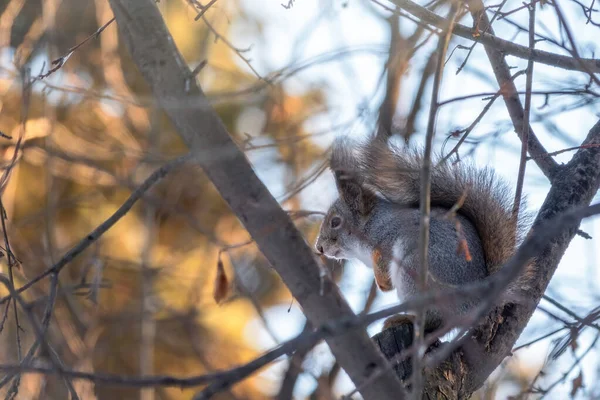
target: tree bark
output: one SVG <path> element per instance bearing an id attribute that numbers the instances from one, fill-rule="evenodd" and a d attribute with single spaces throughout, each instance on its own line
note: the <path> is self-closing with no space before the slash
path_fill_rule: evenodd
<path id="1" fill-rule="evenodd" d="M 281 276 L 314 326 L 320 326 L 334 319 L 351 316 L 352 312 L 333 284 L 329 281 L 324 294 L 318 294 L 321 283 L 318 266 L 310 249 L 289 218 L 254 173 L 247 159 L 235 144 L 196 83 L 172 39 L 155 5 L 152 0 L 110 0 L 119 28 L 134 61 L 151 88 L 158 102 L 172 120 L 179 134 L 195 154 L 200 165 L 254 239 L 262 252 Z M 456 350 L 437 368 L 426 371 L 425 398 L 467 398 L 482 385 L 489 375 L 510 352 L 541 298 L 562 256 L 576 232 L 576 227 L 569 227 L 549 243 L 536 259 L 535 269 L 529 271 L 534 284 L 529 293 L 530 301 L 522 304 L 511 304 L 494 308 L 484 319 L 460 349 Z M 532 234 L 544 223 L 572 208 L 589 205 L 600 184 L 600 147 L 588 147 L 579 150 L 568 164 L 553 170 L 552 187 L 533 225 Z M 361 384 L 376 369 L 384 367 L 385 359 L 375 348 L 364 330 L 354 330 L 330 339 L 328 343 L 337 359 L 366 399 L 395 399 L 403 397 L 403 388 L 393 373 L 384 374 L 376 383 L 362 388 Z M 391 338 L 397 343 L 397 329 L 404 329 L 400 332 L 403 349 L 408 343 L 409 329 L 398 327 L 378 334 L 375 338 L 389 357 L 395 351 L 389 346 Z M 600 121 L 592 128 L 583 144 L 600 145 Z M 401 365 L 396 370 L 402 374 L 406 373 Z"/>
<path id="2" fill-rule="evenodd" d="M 542 297 L 563 255 L 577 231 L 581 218 L 576 223 L 561 227 L 562 231 L 557 234 L 541 249 L 532 267 L 521 273 L 528 275 L 527 280 L 530 284 L 527 291 L 527 301 L 497 306 L 487 314 L 459 349 L 455 351 L 435 369 L 425 369 L 426 382 L 423 399 L 468 399 L 474 391 L 480 388 L 488 377 L 511 352 L 512 348 L 531 317 Z M 534 222 L 530 235 L 538 235 L 546 229 L 544 225 L 566 212 L 589 205 L 600 186 L 600 121 L 598 121 L 589 132 L 581 147 L 569 163 L 556 169 L 551 188 Z M 412 344 L 412 334 L 404 325 L 398 325 L 373 337 L 388 358 L 395 356 Z M 406 379 L 410 374 L 410 363 L 406 361 L 395 368 L 400 379 Z"/>

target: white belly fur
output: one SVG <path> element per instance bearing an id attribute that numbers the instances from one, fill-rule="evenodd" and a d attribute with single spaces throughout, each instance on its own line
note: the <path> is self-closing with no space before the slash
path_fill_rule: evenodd
<path id="1" fill-rule="evenodd" d="M 396 290 L 399 302 L 401 303 L 407 300 L 414 291 L 414 280 L 402 266 L 402 261 L 404 257 L 406 247 L 404 242 L 402 239 L 398 239 L 393 249 L 393 258 L 389 266 L 390 277 L 393 286 Z M 373 269 L 374 268 L 371 249 L 364 247 L 360 247 L 353 251 L 350 258 L 356 259 L 361 262 L 369 268 Z"/>
<path id="2" fill-rule="evenodd" d="M 393 286 L 396 290 L 399 302 L 401 303 L 407 300 L 414 291 L 414 281 L 406 269 L 402 267 L 402 262 L 404 258 L 406 248 L 403 239 L 398 239 L 393 248 L 393 258 L 390 264 L 390 275 Z"/>

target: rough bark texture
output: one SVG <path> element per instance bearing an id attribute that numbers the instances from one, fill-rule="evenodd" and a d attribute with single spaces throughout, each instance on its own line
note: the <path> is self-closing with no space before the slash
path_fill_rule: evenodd
<path id="1" fill-rule="evenodd" d="M 486 315 L 462 347 L 455 351 L 437 368 L 425 371 L 426 383 L 423 399 L 467 399 L 475 391 L 480 388 L 488 377 L 506 357 L 511 354 L 511 350 L 536 308 L 566 250 L 577 231 L 579 224 L 564 229 L 545 246 L 536 259 L 535 268 L 528 270 L 530 287 L 527 291 L 529 297 L 527 302 L 496 307 Z M 582 146 L 569 163 L 556 169 L 552 186 L 543 205 L 540 210 L 534 223 L 530 234 L 535 235 L 538 228 L 563 213 L 572 209 L 589 205 L 600 186 L 600 120 L 590 130 Z M 412 343 L 412 335 L 402 326 L 396 326 L 373 337 L 387 357 L 392 357 Z M 399 377 L 404 380 L 409 374 L 405 363 L 395 367 Z"/>
<path id="2" fill-rule="evenodd" d="M 334 319 L 354 315 L 334 284 L 328 284 L 323 295 L 318 294 L 321 283 L 318 267 L 311 250 L 288 216 L 253 171 L 246 157 L 235 144 L 221 121 L 196 83 L 175 44 L 153 0 L 110 0 L 120 33 L 135 63 L 150 87 L 157 101 L 169 116 L 178 132 L 197 158 L 198 163 L 209 177 L 224 199 L 252 236 L 260 249 L 283 280 L 302 307 L 313 326 L 320 326 Z M 358 387 L 377 368 L 388 364 L 364 330 L 358 329 L 330 339 L 328 343 L 338 361 Z M 368 385 L 360 391 L 364 398 L 376 400 L 401 398 L 403 392 L 401 384 L 391 370 L 374 385 Z"/>

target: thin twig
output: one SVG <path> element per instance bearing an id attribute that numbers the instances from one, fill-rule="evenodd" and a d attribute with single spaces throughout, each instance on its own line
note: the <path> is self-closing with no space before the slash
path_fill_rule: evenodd
<path id="1" fill-rule="evenodd" d="M 580 64 L 584 72 L 588 73 L 590 79 L 600 86 L 600 80 L 595 76 L 594 72 L 598 72 L 591 69 L 584 63 L 579 54 L 577 49 L 577 45 L 575 41 L 572 33 L 562 12 L 557 0 L 552 0 L 553 5 L 558 18 L 566 34 L 570 44 L 571 44 L 571 48 L 570 52 L 577 63 L 578 62 Z"/>
<path id="2" fill-rule="evenodd" d="M 422 106 L 422 98 L 425 92 L 426 85 L 430 77 L 434 73 L 435 59 L 435 52 L 432 52 L 429 56 L 421 75 L 418 89 L 414 99 L 413 104 L 407 118 L 403 134 L 405 142 L 407 143 L 416 130 L 415 123 L 419 112 Z"/>
<path id="3" fill-rule="evenodd" d="M 41 327 L 33 314 L 29 306 L 15 290 L 9 279 L 0 274 L 0 281 L 6 286 L 14 300 L 13 303 L 19 303 L 25 314 L 28 318 L 36 334 L 36 341 L 32 346 L 27 354 L 20 363 L 20 367 L 26 367 L 32 359 L 35 352 L 40 345 L 45 347 L 55 368 L 54 371 L 60 374 L 73 400 L 80 400 L 73 386 L 70 378 L 64 374 L 64 366 L 57 354 L 49 345 L 44 338 L 47 331 L 51 318 L 52 311 L 55 303 L 58 285 L 58 274 L 53 274 L 50 285 L 50 291 L 48 303 L 44 312 Z M 16 395 L 20 378 L 16 378 L 8 392 L 8 396 Z M 15 376 L 21 373 L 18 370 L 2 378 L 3 383 L 7 382 Z"/>
<path id="4" fill-rule="evenodd" d="M 452 3 L 449 22 L 445 29 L 445 35 L 439 38 L 437 53 L 437 63 L 432 92 L 425 147 L 421 172 L 421 187 L 420 209 L 421 217 L 419 235 L 419 258 L 420 262 L 419 285 L 420 291 L 427 291 L 428 263 L 430 199 L 431 185 L 431 157 L 435 127 L 435 123 L 438 107 L 438 99 L 447 51 L 456 17 L 462 7 Z M 421 368 L 421 360 L 426 350 L 424 338 L 426 319 L 426 307 L 417 310 L 415 321 L 414 338 L 413 342 L 416 347 L 416 354 L 413 358 L 413 386 L 411 394 L 414 399 L 421 399 L 423 387 L 423 380 Z"/>
<path id="5" fill-rule="evenodd" d="M 463 134 L 456 144 L 449 153 L 440 160 L 439 164 L 447 162 L 453 154 L 458 154 L 458 150 L 469 135 L 473 130 L 479 123 L 491 108 L 495 101 L 501 94 L 501 90 L 495 93 L 486 105 L 471 124 L 463 132 Z M 516 78 L 520 73 L 514 75 L 511 79 Z"/>
<path id="6" fill-rule="evenodd" d="M 515 347 L 512 351 L 513 353 L 526 347 L 528 347 L 532 345 L 550 337 L 566 329 L 567 328 L 563 326 L 561 327 L 541 336 L 519 346 Z"/>
<path id="7" fill-rule="evenodd" d="M 505 58 L 506 54 L 497 47 L 486 44 L 484 47 L 500 89 L 507 109 L 516 132 L 520 139 L 523 140 L 523 127 L 524 111 L 515 85 L 511 78 L 511 72 Z M 474 20 L 480 20 L 484 27 L 489 27 L 490 34 L 494 34 L 494 30 L 489 24 L 489 19 L 486 13 L 482 0 L 468 0 L 469 9 Z M 551 181 L 558 168 L 558 164 L 552 158 L 540 158 L 535 162 L 547 178 Z M 547 152 L 531 128 L 529 128 L 527 143 L 527 149 L 529 153 L 533 155 L 546 154 Z M 526 48 L 528 56 L 531 52 L 530 49 Z"/>
<path id="8" fill-rule="evenodd" d="M 99 28 L 93 33 L 86 38 L 81 42 L 74 46 L 68 49 L 66 53 L 62 56 L 56 59 L 51 62 L 52 67 L 45 73 L 41 73 L 33 79 L 35 81 L 45 79 L 57 71 L 64 66 L 64 65 L 77 49 L 78 49 L 91 39 L 93 38 L 97 38 L 111 23 L 115 21 L 115 18 L 113 17 L 106 23 Z"/>
<path id="9" fill-rule="evenodd" d="M 3 174 L 0 180 L 0 217 L 3 234 L 9 272 L 9 279 L 11 287 L 15 288 L 14 269 L 17 265 L 16 258 L 11 249 L 6 223 L 7 218 L 6 211 L 1 199 L 2 194 L 7 185 L 11 175 L 12 170 L 17 162 L 19 152 L 20 153 L 23 141 L 25 135 L 31 97 L 31 81 L 29 69 L 22 69 L 20 75 L 22 87 L 21 114 L 20 118 L 19 135 L 9 166 Z M 17 353 L 17 358 L 19 362 L 23 362 L 22 355 L 22 351 L 21 334 L 22 328 L 19 321 L 19 316 L 16 301 L 13 301 L 13 310 L 15 321 L 15 329 Z M 8 391 L 7 398 L 11 398 L 17 395 L 20 382 L 20 377 L 14 380 Z"/>
<path id="10" fill-rule="evenodd" d="M 489 26 L 486 26 L 483 32 L 477 32 L 476 39 L 475 41 L 468 49 L 467 55 L 459 67 L 456 72 L 457 75 L 463 70 L 467 63 L 474 49 L 479 42 L 479 38 L 480 38 L 482 33 L 488 33 L 491 26 L 496 19 L 499 15 L 501 11 L 500 11 L 504 6 L 508 0 L 502 0 L 501 4 L 499 5 L 492 18 L 490 22 Z M 478 26 L 478 23 L 475 23 L 476 27 Z"/>
<path id="11" fill-rule="evenodd" d="M 554 306 L 567 314 L 583 325 L 591 327 L 600 332 L 600 325 L 591 323 L 587 318 L 582 318 L 574 312 L 557 301 L 547 295 L 543 295 L 543 299 L 547 301 Z"/>
<path id="12" fill-rule="evenodd" d="M 520 161 L 514 201 L 512 213 L 514 221 L 517 221 L 520 207 L 525 174 L 527 164 L 526 160 L 528 149 L 528 143 L 530 127 L 530 119 L 531 97 L 533 78 L 533 68 L 534 64 L 531 57 L 528 62 L 526 77 L 526 86 L 525 103 L 523 113 L 523 121 L 521 143 L 521 148 Z M 535 46 L 535 14 L 536 6 L 534 2 L 529 9 L 529 48 L 532 53 Z"/>
<path id="13" fill-rule="evenodd" d="M 217 0 L 212 0 L 205 6 L 203 6 L 201 10 L 198 14 L 194 19 L 194 21 L 196 21 L 203 17 L 203 16 L 214 3 L 216 3 Z"/>
<path id="14" fill-rule="evenodd" d="M 554 382 L 545 389 L 539 389 L 535 391 L 542 393 L 541 399 L 542 399 L 555 388 L 558 384 L 566 379 L 569 375 L 581 362 L 589 353 L 593 349 L 594 349 L 596 344 L 600 338 L 600 333 L 598 333 L 590 345 L 580 356 L 576 357 L 575 361 L 571 365 L 566 372 L 561 375 L 561 377 Z"/>
<path id="15" fill-rule="evenodd" d="M 112 215 L 90 233 L 62 257 L 58 262 L 17 290 L 16 293 L 21 293 L 51 274 L 60 272 L 62 268 L 69 263 L 103 235 L 109 229 L 122 218 L 151 187 L 170 172 L 183 164 L 192 160 L 199 156 L 194 153 L 189 153 L 169 162 L 158 169 L 148 177 Z M 0 299 L 0 305 L 9 299 L 10 295 Z"/>
<path id="16" fill-rule="evenodd" d="M 525 3 L 522 5 L 516 8 L 506 12 L 500 12 L 500 17 L 497 19 L 500 20 L 513 14 L 523 9 L 528 8 L 534 5 L 539 2 L 544 1 L 542 0 L 534 0 L 529 3 Z"/>
<path id="17" fill-rule="evenodd" d="M 235 46 L 226 38 L 218 32 L 208 20 L 204 14 L 208 7 L 213 4 L 217 0 L 212 0 L 207 7 L 201 9 L 200 13 L 196 16 L 195 21 L 202 19 L 205 24 L 208 28 L 215 36 L 216 40 L 220 40 L 228 47 L 237 54 L 237 55 L 250 69 L 255 75 L 259 79 L 269 85 L 271 85 L 271 81 L 266 79 L 261 76 L 259 72 L 255 69 L 251 63 L 251 59 L 247 58 L 243 53 L 249 52 L 252 48 L 252 46 L 247 47 L 249 48 L 242 49 Z M 199 7 L 195 3 L 188 0 L 186 2 L 195 8 Z"/>
<path id="18" fill-rule="evenodd" d="M 536 62 L 560 68 L 585 72 L 589 72 L 600 73 L 600 62 L 594 59 L 583 59 L 576 60 L 569 56 L 565 56 L 536 49 L 531 56 Z M 529 59 L 530 55 L 528 47 L 519 45 L 510 41 L 499 38 L 494 35 L 490 28 L 489 33 L 480 34 L 477 40 L 484 45 L 492 47 L 503 54 L 515 56 L 524 59 Z M 448 22 L 446 18 L 442 17 L 410 0 L 389 0 L 394 4 L 401 9 L 405 10 L 425 23 L 440 28 L 447 26 Z M 471 40 L 475 40 L 477 32 L 473 29 L 460 24 L 455 24 L 453 31 L 455 35 Z M 372 0 L 374 3 L 379 4 L 376 0 Z"/>
<path id="19" fill-rule="evenodd" d="M 566 152 L 573 151 L 581 149 L 597 147 L 600 147 L 600 144 L 590 144 L 586 145 L 576 146 L 564 149 L 549 153 L 540 155 L 535 157 L 533 156 L 527 157 L 527 161 L 532 160 L 541 157 L 552 157 Z"/>

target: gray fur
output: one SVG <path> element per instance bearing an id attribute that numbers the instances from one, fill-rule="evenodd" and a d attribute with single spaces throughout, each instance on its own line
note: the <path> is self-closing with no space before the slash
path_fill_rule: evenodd
<path id="1" fill-rule="evenodd" d="M 408 299 L 418 293 L 419 261 L 418 257 L 420 214 L 419 208 L 421 154 L 417 151 L 402 151 L 377 140 L 372 140 L 366 145 L 359 145 L 342 138 L 334 144 L 330 164 L 335 176 L 339 197 L 330 208 L 323 222 L 315 249 L 331 259 L 357 259 L 374 268 L 377 283 L 382 290 L 397 289 L 401 298 Z M 431 179 L 431 200 L 430 239 L 428 251 L 429 271 L 429 288 L 434 290 L 481 280 L 495 272 L 513 253 L 522 231 L 523 220 L 512 217 L 508 187 L 494 177 L 493 171 L 486 169 L 479 170 L 463 164 L 442 164 L 433 168 Z M 435 305 L 429 312 L 426 324 L 432 330 L 448 317 L 464 314 L 477 302 L 456 299 Z M 466 242 L 472 260 L 467 260 L 465 252 L 461 250 L 462 236 Z M 401 260 L 394 259 L 394 245 L 401 243 Z M 448 211 L 459 203 L 458 212 L 453 216 L 447 217 Z M 456 228 L 457 222 L 462 231 L 460 235 Z"/>
<path id="2" fill-rule="evenodd" d="M 404 272 L 402 287 L 405 291 L 401 296 L 406 300 L 418 294 L 418 279 L 420 266 L 418 254 L 420 218 L 419 209 L 400 206 L 378 198 L 371 214 L 365 218 L 360 218 L 338 199 L 332 206 L 324 219 L 320 234 L 316 243 L 316 248 L 330 258 L 345 259 L 358 259 L 368 265 L 368 261 L 356 253 L 370 254 L 377 248 L 388 264 L 395 261 Z M 431 210 L 430 227 L 430 238 L 428 252 L 429 268 L 428 287 L 434 291 L 483 279 L 488 276 L 481 242 L 472 223 L 462 216 L 457 216 L 469 249 L 472 260 L 467 262 L 464 255 L 458 252 L 459 241 L 453 219 L 447 217 L 447 210 L 436 207 Z M 443 320 L 466 313 L 474 304 L 455 299 L 455 301 L 446 301 L 431 308 L 428 313 L 428 323 L 429 331 L 437 328 Z M 394 260 L 394 248 L 399 238 L 403 241 L 404 248 L 402 260 Z M 339 228 L 331 229 L 329 223 L 333 217 L 341 217 L 343 221 Z"/>

